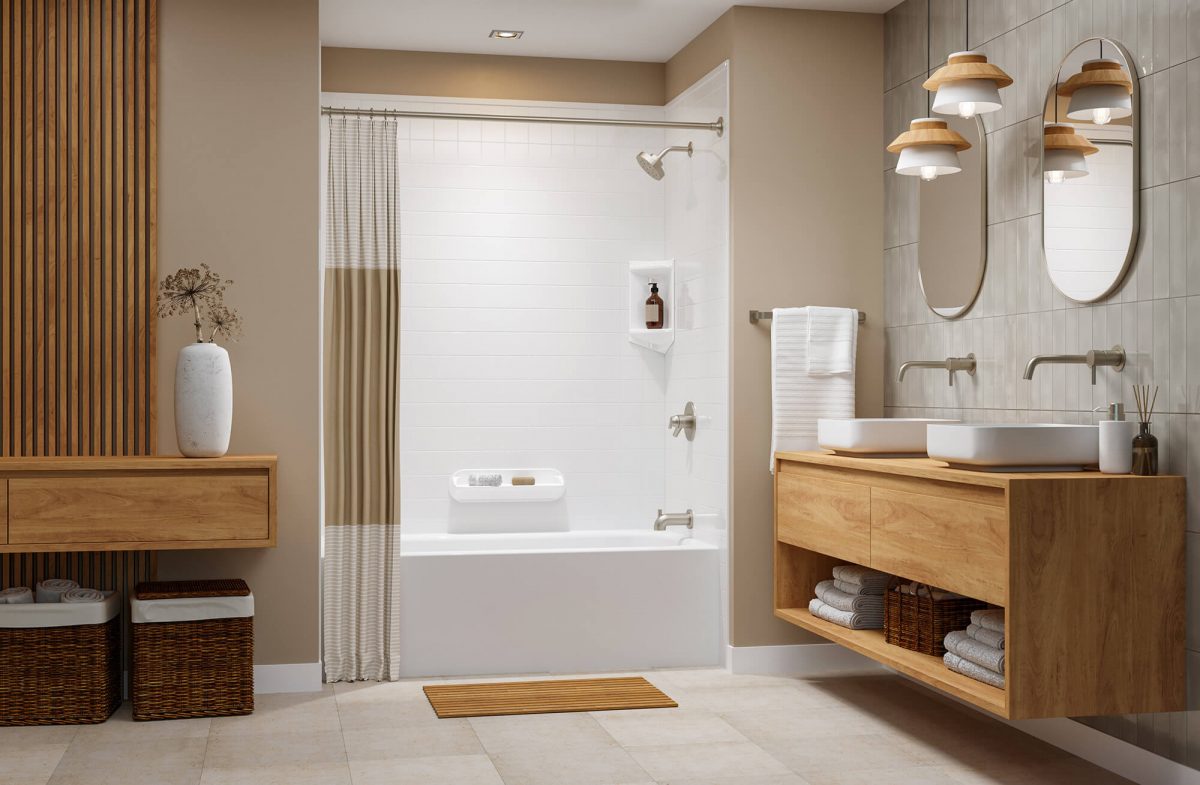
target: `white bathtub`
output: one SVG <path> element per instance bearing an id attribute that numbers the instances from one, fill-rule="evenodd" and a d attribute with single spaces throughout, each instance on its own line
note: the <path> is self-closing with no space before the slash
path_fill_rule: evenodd
<path id="1" fill-rule="evenodd" d="M 720 622 L 718 548 L 672 531 L 578 531 L 550 533 L 477 534 L 401 534 L 401 663 L 404 676 L 593 672 L 658 667 L 716 665 L 719 661 Z"/>

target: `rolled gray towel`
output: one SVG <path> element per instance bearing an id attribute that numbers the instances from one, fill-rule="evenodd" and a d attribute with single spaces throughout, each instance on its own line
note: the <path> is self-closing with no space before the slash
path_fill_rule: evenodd
<path id="1" fill-rule="evenodd" d="M 988 630 L 1001 633 L 1005 633 L 1005 618 L 1003 609 L 985 609 L 971 612 L 971 623 L 975 624 Z"/>
<path id="2" fill-rule="evenodd" d="M 78 588 L 78 584 L 74 580 L 54 578 L 40 581 L 36 584 L 36 603 L 59 603 L 63 594 L 70 589 Z"/>
<path id="3" fill-rule="evenodd" d="M 0 604 L 28 604 L 34 602 L 34 596 L 32 591 L 27 587 L 22 586 L 20 587 L 13 587 L 0 590 Z"/>
<path id="4" fill-rule="evenodd" d="M 889 574 L 858 565 L 837 565 L 832 570 L 834 579 L 866 588 L 886 588 L 887 584 L 891 577 Z"/>
<path id="5" fill-rule="evenodd" d="M 90 588 L 72 588 L 62 594 L 61 603 L 73 603 L 77 604 L 90 603 L 99 603 L 104 601 L 108 595 L 104 592 Z"/>
<path id="6" fill-rule="evenodd" d="M 1004 676 L 990 671 L 964 659 L 949 651 L 943 657 L 944 664 L 951 670 L 986 684 L 1002 689 L 1006 686 Z"/>
<path id="7" fill-rule="evenodd" d="M 818 598 L 813 598 L 809 604 L 809 610 L 813 615 L 830 622 L 851 629 L 883 629 L 883 615 L 882 610 L 878 612 L 862 611 L 855 612 L 841 611 L 825 603 Z"/>
<path id="8" fill-rule="evenodd" d="M 975 640 L 1001 650 L 1005 648 L 1005 633 L 986 629 L 976 624 L 970 624 L 966 629 L 966 633 Z"/>
<path id="9" fill-rule="evenodd" d="M 469 475 L 468 481 L 470 486 L 499 487 L 502 483 L 502 474 L 498 473 L 478 473 Z"/>
<path id="10" fill-rule="evenodd" d="M 946 648 L 966 660 L 999 674 L 1004 675 L 1005 652 L 985 644 L 971 637 L 964 631 L 952 631 L 946 635 L 944 642 Z"/>
<path id="11" fill-rule="evenodd" d="M 851 594 L 877 596 L 882 597 L 885 591 L 885 585 L 867 587 L 857 584 L 847 582 L 835 579 L 833 582 L 835 588 L 843 592 Z"/>
<path id="12" fill-rule="evenodd" d="M 833 580 L 826 580 L 818 583 L 816 587 L 817 597 L 834 608 L 843 611 L 875 611 L 882 612 L 884 607 L 882 595 L 875 595 L 852 593 L 837 589 Z"/>

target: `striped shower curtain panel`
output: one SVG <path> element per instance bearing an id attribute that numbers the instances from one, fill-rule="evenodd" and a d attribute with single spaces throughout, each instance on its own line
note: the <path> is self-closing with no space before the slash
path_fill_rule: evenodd
<path id="1" fill-rule="evenodd" d="M 399 626 L 398 413 L 399 311 L 399 249 L 396 121 L 388 118 L 332 117 L 330 121 L 326 199 L 326 246 L 324 279 L 324 458 L 325 506 L 323 582 L 323 659 L 326 682 L 398 679 Z"/>

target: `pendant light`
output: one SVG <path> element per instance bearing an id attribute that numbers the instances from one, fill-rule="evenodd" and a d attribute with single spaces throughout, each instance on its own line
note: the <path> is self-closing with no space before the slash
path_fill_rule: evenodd
<path id="1" fill-rule="evenodd" d="M 1101 41 L 1101 57 L 1084 63 L 1080 72 L 1071 76 L 1066 83 L 1060 85 L 1056 94 L 1070 99 L 1067 111 L 1067 119 L 1104 125 L 1115 119 L 1132 116 L 1132 81 L 1118 60 L 1103 58 L 1103 41 Z"/>
<path id="2" fill-rule="evenodd" d="M 964 51 L 951 54 L 945 64 L 923 83 L 924 90 L 937 92 L 931 109 L 939 114 L 956 115 L 968 120 L 976 115 L 999 111 L 1003 106 L 998 90 L 1013 84 L 1013 79 L 997 66 L 989 63 L 986 55 L 975 51 Z"/>
<path id="3" fill-rule="evenodd" d="M 900 154 L 895 171 L 902 175 L 919 176 L 926 181 L 931 181 L 942 175 L 958 173 L 962 170 L 957 153 L 970 148 L 970 143 L 956 131 L 949 129 L 946 120 L 935 118 L 921 118 L 911 121 L 909 130 L 901 134 L 887 147 L 887 151 Z"/>
<path id="4" fill-rule="evenodd" d="M 1012 84 L 1014 80 L 999 67 L 988 62 L 987 56 L 977 51 L 961 51 L 949 55 L 945 64 L 923 83 L 924 90 L 936 92 L 931 111 L 946 115 L 956 115 L 968 120 L 977 115 L 998 111 L 1004 107 L 998 91 Z M 964 42 L 969 50 L 969 22 L 970 2 L 965 2 Z"/>
<path id="5" fill-rule="evenodd" d="M 1047 123 L 1044 128 L 1043 147 L 1043 169 L 1046 182 L 1053 184 L 1088 175 L 1085 157 L 1096 153 L 1100 150 L 1085 137 L 1077 133 L 1075 128 L 1069 124 Z"/>
<path id="6" fill-rule="evenodd" d="M 912 120 L 908 130 L 900 134 L 887 148 L 888 152 L 900 154 L 894 171 L 899 175 L 920 176 L 922 180 L 931 181 L 942 175 L 958 173 L 962 170 L 957 154 L 971 147 L 970 143 L 958 133 L 949 128 L 945 120 L 927 117 Z M 930 10 L 927 2 L 927 50 L 926 63 L 930 58 Z M 930 95 L 927 91 L 927 108 L 930 100 Z"/>

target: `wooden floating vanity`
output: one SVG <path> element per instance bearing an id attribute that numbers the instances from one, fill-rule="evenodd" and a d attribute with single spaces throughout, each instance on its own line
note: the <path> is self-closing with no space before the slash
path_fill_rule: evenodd
<path id="1" fill-rule="evenodd" d="M 930 459 L 877 459 L 842 457 L 826 453 L 777 453 L 775 480 L 775 615 L 996 715 L 1012 719 L 1182 711 L 1185 707 L 1185 479 L 1104 475 L 1095 472 L 997 473 L 951 469 Z M 938 659 L 885 643 L 882 630 L 852 631 L 814 617 L 806 608 L 818 582 L 830 577 L 833 565 L 855 563 L 986 601 L 1006 609 L 1006 688 L 997 689 L 951 671 Z"/>
<path id="2" fill-rule="evenodd" d="M 276 456 L 228 456 L 210 459 L 171 457 L 78 457 L 0 458 L 0 553 L 82 551 L 112 551 L 274 547 L 276 543 Z"/>

